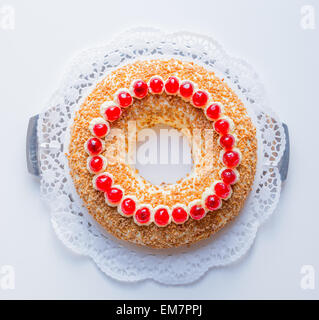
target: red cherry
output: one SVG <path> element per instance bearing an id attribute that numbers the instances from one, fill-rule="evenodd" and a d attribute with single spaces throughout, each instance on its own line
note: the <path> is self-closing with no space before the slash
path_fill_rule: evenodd
<path id="1" fill-rule="evenodd" d="M 107 120 L 111 122 L 115 121 L 119 119 L 122 113 L 122 111 L 120 107 L 115 105 L 108 107 L 105 111 L 105 116 Z"/>
<path id="2" fill-rule="evenodd" d="M 168 78 L 168 79 L 165 83 L 165 89 L 166 93 L 171 94 L 176 94 L 178 92 L 179 88 L 179 79 L 173 76 L 172 76 Z"/>
<path id="3" fill-rule="evenodd" d="M 190 215 L 193 219 L 198 220 L 202 219 L 205 215 L 206 213 L 204 208 L 200 205 L 195 205 L 191 207 L 190 211 Z"/>
<path id="4" fill-rule="evenodd" d="M 209 105 L 206 110 L 206 116 L 211 120 L 216 120 L 220 117 L 221 113 L 221 108 L 219 104 L 214 103 L 210 105 Z"/>
<path id="5" fill-rule="evenodd" d="M 192 102 L 194 106 L 199 108 L 203 107 L 207 104 L 208 100 L 208 95 L 205 91 L 201 90 L 197 90 L 193 95 L 192 98 Z"/>
<path id="6" fill-rule="evenodd" d="M 173 209 L 172 213 L 172 217 L 174 221 L 175 222 L 179 224 L 185 222 L 187 219 L 187 213 L 185 209 L 181 207 L 177 207 Z"/>
<path id="7" fill-rule="evenodd" d="M 228 150 L 232 149 L 235 143 L 235 137 L 233 135 L 229 134 L 224 134 L 226 135 L 221 136 L 219 141 L 221 146 L 225 149 Z"/>
<path id="8" fill-rule="evenodd" d="M 205 203 L 205 205 L 208 210 L 213 211 L 217 209 L 221 206 L 221 200 L 215 195 L 210 195 L 206 198 Z"/>
<path id="9" fill-rule="evenodd" d="M 93 126 L 93 132 L 97 137 L 102 138 L 107 135 L 108 131 L 108 126 L 104 123 L 98 123 Z"/>
<path id="10" fill-rule="evenodd" d="M 149 222 L 151 218 L 151 213 L 149 209 L 150 208 L 144 207 L 136 211 L 135 216 L 135 220 L 140 224 L 145 224 Z"/>
<path id="11" fill-rule="evenodd" d="M 121 189 L 114 187 L 110 188 L 106 191 L 107 199 L 110 203 L 115 204 L 120 202 L 123 196 L 123 191 Z"/>
<path id="12" fill-rule="evenodd" d="M 95 183 L 96 188 L 100 191 L 107 192 L 112 185 L 113 182 L 111 177 L 107 175 L 103 174 L 101 175 L 100 175 L 96 178 Z"/>
<path id="13" fill-rule="evenodd" d="M 103 168 L 104 162 L 103 158 L 102 158 L 99 156 L 95 156 L 91 158 L 89 162 L 89 166 L 92 172 L 96 173 L 100 172 Z"/>
<path id="14" fill-rule="evenodd" d="M 134 94 L 137 98 L 141 99 L 145 97 L 147 95 L 148 91 L 148 87 L 147 83 L 141 80 L 138 80 L 134 82 L 133 89 Z"/>
<path id="15" fill-rule="evenodd" d="M 219 182 L 215 184 L 214 189 L 215 192 L 217 196 L 223 199 L 224 199 L 228 198 L 231 192 L 231 187 L 223 182 Z"/>
<path id="16" fill-rule="evenodd" d="M 87 144 L 87 149 L 91 155 L 96 155 L 100 154 L 103 150 L 103 146 L 102 141 L 98 138 L 92 138 L 88 140 L 86 146 Z"/>
<path id="17" fill-rule="evenodd" d="M 161 78 L 157 77 L 152 77 L 149 83 L 150 91 L 155 94 L 158 94 L 163 92 L 164 84 L 163 80 Z"/>
<path id="18" fill-rule="evenodd" d="M 224 183 L 228 184 L 232 184 L 236 182 L 237 177 L 236 173 L 231 169 L 224 169 L 221 173 L 221 177 Z"/>
<path id="19" fill-rule="evenodd" d="M 194 91 L 194 85 L 189 81 L 185 81 L 181 84 L 180 89 L 180 94 L 182 97 L 187 99 L 191 97 Z"/>
<path id="20" fill-rule="evenodd" d="M 240 154 L 236 151 L 232 150 L 230 151 L 226 151 L 223 155 L 223 162 L 227 167 L 232 168 L 233 168 L 239 165 L 240 161 Z"/>
<path id="21" fill-rule="evenodd" d="M 230 129 L 230 122 L 226 119 L 218 119 L 214 124 L 214 128 L 216 132 L 222 135 L 224 135 L 228 133 Z"/>
<path id="22" fill-rule="evenodd" d="M 155 223 L 159 226 L 164 226 L 168 224 L 169 220 L 170 217 L 167 209 L 163 208 L 159 208 L 155 213 L 154 215 L 154 219 Z"/>
<path id="23" fill-rule="evenodd" d="M 123 108 L 125 108 L 131 105 L 133 101 L 133 99 L 129 92 L 123 91 L 118 93 L 118 99 L 119 105 Z"/>
<path id="24" fill-rule="evenodd" d="M 123 200 L 121 204 L 121 209 L 123 213 L 124 214 L 128 216 L 129 216 L 133 215 L 136 209 L 136 204 L 134 200 L 130 198 L 127 198 Z"/>

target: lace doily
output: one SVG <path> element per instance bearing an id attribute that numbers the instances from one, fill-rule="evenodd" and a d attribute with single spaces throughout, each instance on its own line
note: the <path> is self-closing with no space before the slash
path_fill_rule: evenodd
<path id="1" fill-rule="evenodd" d="M 229 57 L 217 42 L 208 37 L 185 32 L 167 34 L 156 30 L 136 29 L 120 35 L 111 42 L 83 52 L 73 59 L 66 71 L 61 86 L 49 102 L 45 111 L 39 116 L 38 127 L 38 147 L 41 177 L 41 194 L 50 206 L 52 224 L 59 238 L 64 244 L 75 252 L 91 257 L 104 273 L 119 280 L 132 281 L 151 279 L 168 284 L 180 284 L 193 282 L 204 274 L 209 268 L 230 264 L 246 253 L 253 243 L 259 225 L 273 213 L 280 196 L 281 183 L 278 165 L 285 149 L 285 134 L 282 124 L 275 114 L 267 107 L 263 88 L 252 68 L 243 61 Z M 240 215 L 228 226 L 211 238 L 188 248 L 157 250 L 138 247 L 116 239 L 102 230 L 87 212 L 77 194 L 70 177 L 65 154 L 67 150 L 68 131 L 75 110 L 97 82 L 101 80 L 108 72 L 124 64 L 142 59 L 171 57 L 194 62 L 224 78 L 245 104 L 257 128 L 258 148 L 258 156 L 257 171 L 253 189 Z"/>

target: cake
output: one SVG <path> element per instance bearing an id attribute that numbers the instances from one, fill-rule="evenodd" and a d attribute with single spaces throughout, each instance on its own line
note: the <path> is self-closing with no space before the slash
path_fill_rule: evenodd
<path id="1" fill-rule="evenodd" d="M 71 134 L 68 155 L 70 173 L 77 191 L 89 213 L 106 231 L 118 238 L 135 244 L 159 249 L 188 245 L 210 237 L 236 217 L 242 209 L 252 187 L 255 175 L 257 158 L 256 130 L 243 103 L 225 81 L 206 69 L 191 62 L 175 60 L 154 60 L 140 61 L 120 67 L 106 75 L 104 79 L 98 83 L 77 110 L 71 128 Z M 142 177 L 128 160 L 132 156 L 130 151 L 137 138 L 130 133 L 150 128 L 158 124 L 164 124 L 180 130 L 192 143 L 193 170 L 189 175 L 173 184 L 154 185 Z M 201 147 L 204 141 L 206 147 Z"/>

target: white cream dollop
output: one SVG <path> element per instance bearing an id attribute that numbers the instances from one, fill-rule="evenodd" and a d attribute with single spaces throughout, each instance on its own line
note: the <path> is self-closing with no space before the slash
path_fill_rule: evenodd
<path id="1" fill-rule="evenodd" d="M 96 136 L 93 130 L 94 126 L 97 124 L 104 124 L 108 127 L 106 135 L 102 137 L 97 137 L 98 138 L 102 138 L 108 135 L 110 131 L 110 127 L 109 122 L 104 119 L 105 118 L 99 117 L 98 118 L 94 118 L 90 121 L 89 128 L 90 132 L 96 137 Z"/>
<path id="2" fill-rule="evenodd" d="M 122 191 L 123 195 L 120 201 L 119 201 L 115 203 L 109 201 L 107 195 L 107 193 L 105 193 L 105 201 L 107 205 L 111 207 L 115 207 L 118 206 L 121 201 L 125 195 L 124 193 L 124 189 L 119 185 L 115 185 L 113 186 L 112 187 L 112 188 L 116 188 Z"/>
<path id="3" fill-rule="evenodd" d="M 107 160 L 104 156 L 100 155 L 97 155 L 102 158 L 103 164 L 102 169 L 98 172 L 96 172 L 92 171 L 89 165 L 89 164 L 91 160 L 94 156 L 89 156 L 87 159 L 87 170 L 92 174 L 96 174 L 100 173 L 106 169 L 107 164 Z"/>
<path id="4" fill-rule="evenodd" d="M 157 224 L 155 219 L 155 215 L 157 211 L 157 210 L 162 209 L 166 209 L 168 213 L 169 217 L 168 224 L 166 225 L 170 224 L 172 219 L 171 215 L 172 211 L 171 211 L 170 207 L 169 207 L 165 205 L 159 205 L 154 208 L 154 222 L 158 227 L 162 227 L 167 226 L 165 225 L 161 225 Z"/>
<path id="5" fill-rule="evenodd" d="M 105 175 L 111 178 L 112 182 L 113 185 L 114 179 L 113 175 L 107 172 L 102 172 L 100 173 L 95 175 L 92 180 L 93 188 L 97 190 L 98 190 L 96 186 L 96 182 L 97 178 L 98 178 L 103 175 Z"/>
<path id="6" fill-rule="evenodd" d="M 154 210 L 152 206 L 148 204 L 140 204 L 137 209 L 134 215 L 133 216 L 134 221 L 137 225 L 142 226 L 147 226 L 154 222 Z M 136 212 L 143 208 L 148 208 L 150 212 L 150 220 L 146 223 L 139 223 L 136 219 Z"/>
<path id="7" fill-rule="evenodd" d="M 139 203 L 137 199 L 134 195 L 127 195 L 123 197 L 119 204 L 117 208 L 118 214 L 119 212 L 122 216 L 127 217 L 129 217 L 123 213 L 121 206 L 122 206 L 122 202 L 127 199 L 132 199 L 135 203 L 136 207 L 134 213 L 133 211 L 133 216 L 136 211 L 139 205 Z"/>

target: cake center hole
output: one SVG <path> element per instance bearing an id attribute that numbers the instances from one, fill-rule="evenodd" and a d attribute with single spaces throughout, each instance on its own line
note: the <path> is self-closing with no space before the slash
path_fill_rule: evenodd
<path id="1" fill-rule="evenodd" d="M 155 127 L 139 130 L 137 137 L 136 160 L 135 168 L 139 171 L 139 174 L 152 184 L 159 185 L 164 183 L 167 184 L 172 184 L 187 176 L 192 170 L 193 163 L 190 144 L 188 138 L 180 131 L 168 125 L 156 125 Z"/>

